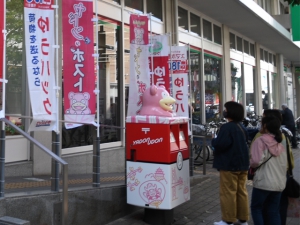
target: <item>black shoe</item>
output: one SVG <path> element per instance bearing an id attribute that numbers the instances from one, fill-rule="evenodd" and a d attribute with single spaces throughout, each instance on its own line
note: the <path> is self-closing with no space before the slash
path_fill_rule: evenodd
<path id="1" fill-rule="evenodd" d="M 292 146 L 292 148 L 298 148 L 298 146 Z"/>

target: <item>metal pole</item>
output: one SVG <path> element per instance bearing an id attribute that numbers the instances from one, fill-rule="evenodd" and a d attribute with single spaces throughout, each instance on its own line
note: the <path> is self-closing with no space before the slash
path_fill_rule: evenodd
<path id="1" fill-rule="evenodd" d="M 64 164 L 63 167 L 63 185 L 62 202 L 62 225 L 67 225 L 68 219 L 68 164 Z"/>
<path id="2" fill-rule="evenodd" d="M 59 192 L 59 163 L 55 160 L 52 158 L 51 176 L 51 191 Z M 54 132 L 52 132 L 52 151 L 55 155 L 59 156 L 60 146 L 60 135 Z"/>
<path id="3" fill-rule="evenodd" d="M 5 178 L 5 123 L 3 122 L 1 122 L 1 129 L 0 146 L 0 198 L 4 197 Z"/>
<path id="4" fill-rule="evenodd" d="M 190 126 L 188 126 L 190 134 L 190 146 L 189 144 L 190 152 L 190 176 L 193 176 L 194 174 L 194 166 L 193 153 L 192 149 L 193 141 L 192 124 L 192 114 L 191 105 L 189 105 L 190 109 L 190 117 L 189 121 L 191 121 L 187 124 Z M 189 96 L 191 101 L 191 95 L 192 91 L 191 86 L 191 81 L 192 77 L 191 72 L 191 68 L 190 51 L 190 44 L 188 44 L 188 65 L 189 71 L 188 69 L 189 81 Z"/>
<path id="5" fill-rule="evenodd" d="M 58 12 L 58 8 L 59 8 L 58 4 L 58 0 L 56 0 L 54 5 L 51 7 L 55 9 L 55 45 L 54 43 L 53 47 L 55 50 L 55 56 L 56 62 L 55 60 L 56 68 L 56 77 L 55 81 L 56 99 L 56 126 L 55 133 L 53 133 L 52 138 L 52 152 L 58 156 L 60 156 L 60 139 L 59 134 L 60 136 L 59 119 L 59 93 L 60 87 L 58 86 L 58 82 L 59 66 L 58 68 L 59 63 L 58 56 L 59 52 L 58 51 L 59 47 L 58 42 L 58 31 L 59 33 L 58 24 L 58 18 L 59 20 Z M 51 171 L 52 169 L 51 184 L 51 190 L 56 192 L 59 191 L 59 164 L 56 160 L 52 159 L 52 166 Z"/>
<path id="6" fill-rule="evenodd" d="M 203 141 L 202 152 L 203 150 L 203 175 L 206 175 L 206 136 L 204 136 Z"/>
<path id="7" fill-rule="evenodd" d="M 100 139 L 101 138 L 97 137 L 94 139 L 93 152 L 93 187 L 100 187 Z"/>
<path id="8" fill-rule="evenodd" d="M 95 17 L 91 20 L 94 21 L 94 30 L 96 37 L 96 49 L 94 54 L 94 58 L 96 58 L 97 81 L 95 93 L 97 100 L 97 125 L 98 123 L 97 130 L 97 134 L 93 136 L 97 138 L 92 139 L 94 140 L 93 149 L 93 187 L 100 187 L 100 119 L 99 112 L 100 114 L 99 101 L 99 92 L 100 94 L 99 85 L 99 53 L 98 49 L 99 45 L 98 28 L 98 0 L 95 0 Z"/>
<path id="9" fill-rule="evenodd" d="M 150 17 L 150 26 L 151 42 L 150 46 L 151 52 L 151 70 L 150 74 L 152 75 L 152 85 L 156 85 L 154 83 L 154 70 L 153 72 L 154 67 L 153 62 L 154 64 L 153 59 L 154 61 L 153 56 L 154 52 L 153 51 L 153 44 L 154 46 L 153 40 L 152 25 L 152 13 L 151 13 L 147 15 L 149 16 L 147 17 Z"/>

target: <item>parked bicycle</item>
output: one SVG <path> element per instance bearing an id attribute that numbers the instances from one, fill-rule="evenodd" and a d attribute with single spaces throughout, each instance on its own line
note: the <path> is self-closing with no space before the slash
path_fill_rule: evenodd
<path id="1" fill-rule="evenodd" d="M 221 125 L 225 123 L 225 121 L 223 120 L 218 122 L 213 121 L 209 123 L 204 125 L 202 124 L 193 124 L 193 143 L 192 148 L 194 163 L 194 165 L 201 165 L 204 163 L 203 162 L 204 157 L 205 161 L 209 161 L 213 159 L 213 148 L 211 145 L 212 134 L 216 133 L 217 134 L 219 129 Z M 205 141 L 205 157 L 204 156 L 203 145 L 204 147 L 204 139 Z"/>

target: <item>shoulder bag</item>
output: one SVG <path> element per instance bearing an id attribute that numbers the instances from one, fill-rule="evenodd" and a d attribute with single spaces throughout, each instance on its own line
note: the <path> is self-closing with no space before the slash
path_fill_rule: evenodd
<path id="1" fill-rule="evenodd" d="M 286 141 L 286 146 L 288 162 L 288 176 L 286 184 L 286 186 L 283 192 L 289 197 L 292 198 L 299 198 L 300 196 L 300 186 L 298 182 L 293 178 L 292 166 L 291 162 L 291 158 L 289 148 L 288 140 L 286 136 L 285 135 Z"/>

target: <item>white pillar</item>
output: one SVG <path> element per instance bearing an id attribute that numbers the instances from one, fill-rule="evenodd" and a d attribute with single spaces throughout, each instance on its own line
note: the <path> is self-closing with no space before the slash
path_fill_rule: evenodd
<path id="1" fill-rule="evenodd" d="M 280 92 L 279 99 L 279 105 L 281 108 L 281 104 L 286 102 L 287 99 L 286 98 L 285 80 L 284 77 L 284 62 L 283 55 L 281 54 L 277 54 L 277 73 L 279 80 L 279 94 Z"/>
<path id="2" fill-rule="evenodd" d="M 223 104 L 228 101 L 230 101 L 232 97 L 231 78 L 231 73 L 230 54 L 230 39 L 229 30 L 228 26 L 224 25 L 222 25 L 223 37 L 223 57 L 222 76 L 222 100 Z"/>
<path id="3" fill-rule="evenodd" d="M 261 59 L 260 54 L 260 45 L 257 43 L 255 43 L 255 54 L 256 52 L 255 59 L 255 63 L 256 65 L 254 77 L 254 90 L 255 96 L 254 94 L 255 104 L 255 112 L 257 115 L 261 115 L 262 113 L 262 91 L 261 78 L 260 59 Z"/>

